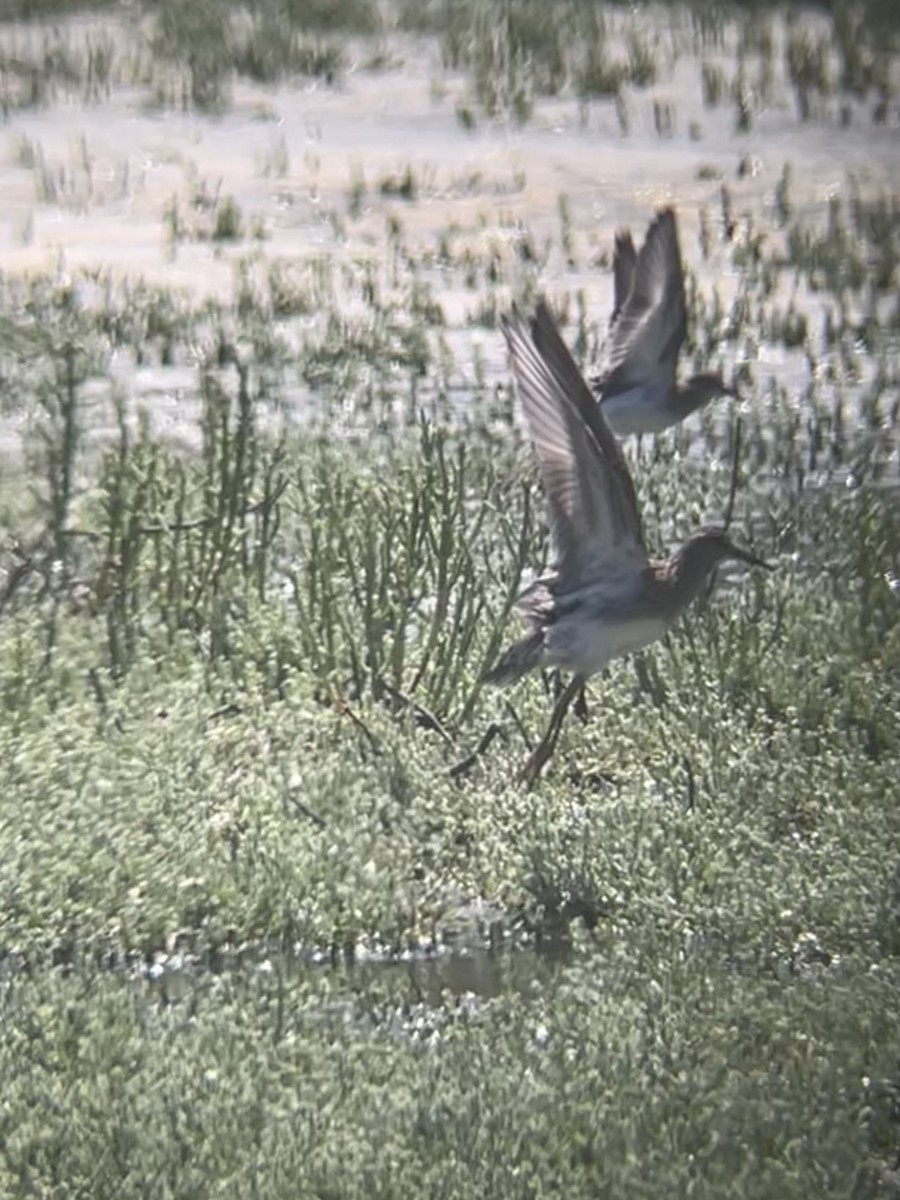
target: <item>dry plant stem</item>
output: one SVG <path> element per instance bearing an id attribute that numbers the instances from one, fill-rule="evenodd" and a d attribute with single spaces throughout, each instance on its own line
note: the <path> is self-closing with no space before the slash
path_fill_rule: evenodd
<path id="1" fill-rule="evenodd" d="M 137 526 L 135 532 L 143 537 L 208 529 L 218 520 L 218 516 L 212 516 L 187 520 L 143 525 Z M 241 510 L 238 515 L 242 518 L 263 513 L 277 501 L 287 486 L 287 480 L 278 484 L 275 495 L 253 503 Z M 103 533 L 94 530 L 68 527 L 61 531 L 62 536 L 74 538 L 82 538 L 98 542 L 103 540 Z"/>
<path id="2" fill-rule="evenodd" d="M 739 475 L 739 468 L 742 434 L 742 425 L 740 415 L 735 418 L 732 464 L 729 495 L 724 518 L 724 529 L 729 530 L 733 514 Z"/>
<path id="3" fill-rule="evenodd" d="M 326 821 L 317 813 L 298 797 L 295 790 L 289 790 L 286 796 L 287 800 L 296 812 L 307 819 L 318 828 L 323 829 L 327 827 Z"/>
<path id="4" fill-rule="evenodd" d="M 532 741 L 525 726 L 514 707 L 507 699 L 504 703 L 504 708 L 512 720 L 517 730 L 521 737 L 526 748 L 531 752 L 532 748 Z"/>
<path id="5" fill-rule="evenodd" d="M 739 477 L 739 467 L 742 433 L 742 426 L 740 416 L 736 416 L 735 422 L 731 473 L 728 499 L 724 516 L 724 529 L 729 530 L 732 521 Z M 714 569 L 711 573 L 704 594 L 704 601 L 708 602 L 715 589 L 718 571 Z"/>
<path id="6" fill-rule="evenodd" d="M 458 779 L 462 778 L 468 774 L 477 762 L 480 757 L 484 755 L 489 747 L 497 736 L 503 736 L 502 726 L 496 722 L 492 722 L 487 728 L 478 743 L 474 751 L 449 768 L 448 774 L 451 778 Z"/>
<path id="7" fill-rule="evenodd" d="M 437 733 L 447 745 L 453 746 L 453 740 L 434 713 L 424 706 L 382 679 L 377 682 L 390 696 L 394 700 L 403 707 L 411 709 L 420 725 Z"/>
<path id="8" fill-rule="evenodd" d="M 380 742 L 357 713 L 351 707 L 344 698 L 338 695 L 334 701 L 335 710 L 339 716 L 347 716 L 351 722 L 363 735 L 375 755 L 381 755 L 383 751 Z"/>
<path id="9" fill-rule="evenodd" d="M 12 599 L 17 591 L 34 568 L 34 561 L 31 555 L 23 551 L 20 546 L 15 545 L 12 550 L 19 560 L 8 573 L 7 580 L 0 594 L 0 615 Z"/>

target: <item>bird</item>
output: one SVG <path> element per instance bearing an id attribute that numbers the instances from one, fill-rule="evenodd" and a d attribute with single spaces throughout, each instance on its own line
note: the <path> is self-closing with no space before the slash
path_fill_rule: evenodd
<path id="1" fill-rule="evenodd" d="M 503 329 L 519 396 L 533 442 L 548 505 L 552 568 L 521 593 L 517 607 L 528 623 L 528 633 L 511 645 L 485 677 L 486 682 L 506 688 L 537 668 L 551 667 L 572 671 L 572 677 L 557 699 L 546 733 L 526 764 L 522 777 L 533 783 L 552 755 L 569 705 L 588 679 L 613 659 L 643 648 L 662 637 L 700 592 L 714 567 L 726 558 L 771 569 L 763 559 L 733 543 L 724 527 L 707 526 L 694 530 L 670 558 L 652 561 L 646 552 L 634 485 L 621 448 L 563 340 L 545 300 L 540 300 L 530 321 L 516 312 L 503 318 Z"/>
<path id="2" fill-rule="evenodd" d="M 693 375 L 683 386 L 676 382 L 677 361 L 686 333 L 686 304 L 676 216 L 672 207 L 659 210 L 650 225 L 640 253 L 636 252 L 630 232 L 621 230 L 616 233 L 614 256 L 614 300 L 604 371 L 591 379 L 591 385 L 611 430 L 619 437 L 661 432 L 720 395 L 739 398 L 736 389 L 726 384 L 720 373 L 706 372 Z"/>

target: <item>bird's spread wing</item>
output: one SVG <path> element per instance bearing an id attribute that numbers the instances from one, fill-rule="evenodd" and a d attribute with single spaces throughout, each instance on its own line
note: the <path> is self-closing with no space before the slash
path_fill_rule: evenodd
<path id="1" fill-rule="evenodd" d="M 614 280 L 614 303 L 610 321 L 610 329 L 614 326 L 632 290 L 637 259 L 637 255 L 630 232 L 623 230 L 616 232 L 613 268 Z"/>
<path id="2" fill-rule="evenodd" d="M 616 320 L 609 352 L 607 373 L 601 384 L 601 399 L 640 386 L 672 387 L 675 382 L 677 357 L 686 332 L 686 311 L 676 218 L 673 209 L 660 210 L 649 227 L 646 239 L 634 265 L 631 290 Z"/>
<path id="3" fill-rule="evenodd" d="M 598 354 L 594 369 L 589 377 L 589 383 L 592 389 L 599 391 L 609 371 L 611 351 L 615 343 L 615 326 L 631 291 L 637 259 L 637 255 L 631 235 L 627 230 L 620 230 L 616 233 L 613 266 L 614 290 L 613 306 L 609 321 L 607 335 Z"/>
<path id="4" fill-rule="evenodd" d="M 545 302 L 540 301 L 529 324 L 516 315 L 504 321 L 504 329 L 520 396 L 536 451 L 547 496 L 557 569 L 566 590 L 604 570 L 647 566 L 634 488 L 621 450 L 560 335 Z"/>

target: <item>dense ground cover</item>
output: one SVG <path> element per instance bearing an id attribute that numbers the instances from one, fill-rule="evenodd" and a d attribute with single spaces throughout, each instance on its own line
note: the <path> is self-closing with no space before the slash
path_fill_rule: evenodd
<path id="1" fill-rule="evenodd" d="M 515 629 L 512 600 L 546 553 L 543 502 L 502 362 L 496 314 L 544 286 L 549 263 L 569 339 L 584 360 L 603 321 L 579 291 L 584 272 L 602 273 L 564 195 L 552 240 L 510 223 L 502 244 L 451 225 L 409 235 L 403 223 L 429 204 L 414 168 L 399 168 L 375 189 L 351 189 L 342 221 L 383 203 L 388 237 L 366 260 L 259 258 L 238 205 L 194 204 L 189 225 L 166 213 L 167 237 L 247 246 L 231 296 L 212 300 L 98 271 L 4 277 L 0 291 L 0 370 L 5 441 L 0 499 L 0 1193 L 12 1196 L 517 1196 L 896 1197 L 900 1164 L 900 523 L 898 519 L 898 198 L 851 185 L 824 213 L 798 211 L 787 169 L 766 214 L 702 213 L 699 240 L 714 238 L 739 279 L 731 300 L 691 284 L 691 356 L 740 362 L 745 403 L 713 410 L 672 435 L 629 448 L 651 548 L 660 551 L 733 506 L 734 534 L 778 565 L 771 577 L 728 575 L 662 644 L 591 682 L 587 722 L 570 721 L 546 778 L 530 792 L 515 777 L 550 710 L 545 682 L 535 677 L 505 696 L 482 688 L 479 675 Z M 503 96 L 483 91 L 471 35 L 451 63 L 473 73 L 455 122 L 513 109 L 523 119 L 553 82 L 509 45 Z M 427 987 L 417 961 L 463 945 L 499 964 L 533 964 L 489 997 Z M 891 56 L 860 42 L 860 86 L 832 78 L 810 119 L 840 119 L 830 96 L 890 100 Z M 158 376 L 177 398 L 174 421 L 136 397 L 141 372 Z M 429 32 L 447 60 L 460 18 L 429 6 Z M 508 12 L 507 35 L 528 40 L 536 7 Z M 636 30 L 621 69 L 637 87 L 644 34 Z M 178 12 L 163 4 L 152 28 L 161 55 Z M 182 67 L 191 104 L 224 98 L 196 88 L 197 59 Z M 585 91 L 564 55 L 557 81 L 565 97 Z M 460 292 L 469 297 L 466 325 L 447 317 Z"/>

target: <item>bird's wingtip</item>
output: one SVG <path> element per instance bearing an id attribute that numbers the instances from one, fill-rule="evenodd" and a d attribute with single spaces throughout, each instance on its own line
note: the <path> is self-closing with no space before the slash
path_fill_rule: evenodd
<path id="1" fill-rule="evenodd" d="M 524 324 L 524 321 L 519 307 L 514 301 L 509 312 L 501 314 L 500 323 L 501 330 L 504 336 L 508 346 L 512 345 L 513 338 L 520 332 Z"/>
<path id="2" fill-rule="evenodd" d="M 545 296 L 540 294 L 536 301 L 534 311 L 531 322 L 531 326 L 533 334 L 538 335 L 542 329 L 552 328 L 555 333 L 556 329 L 556 322 Z"/>

